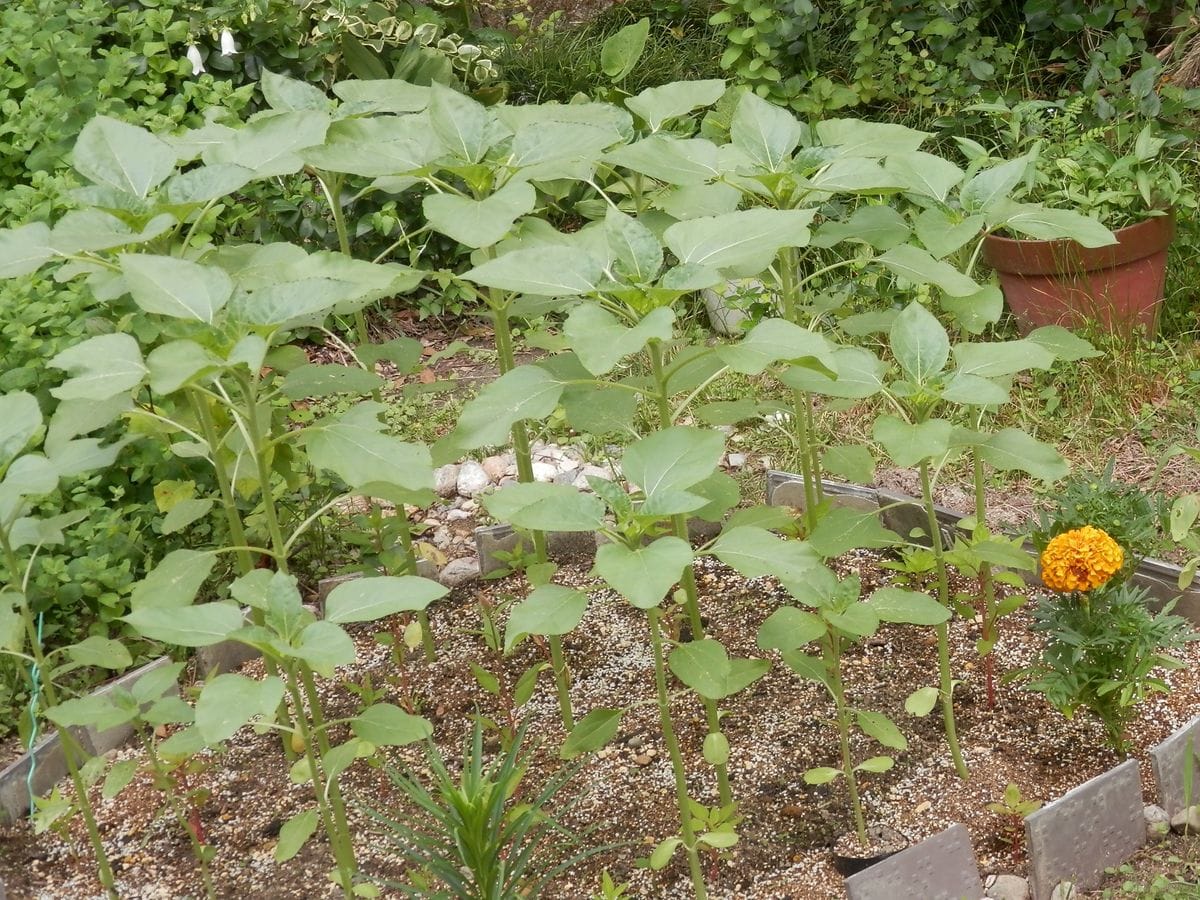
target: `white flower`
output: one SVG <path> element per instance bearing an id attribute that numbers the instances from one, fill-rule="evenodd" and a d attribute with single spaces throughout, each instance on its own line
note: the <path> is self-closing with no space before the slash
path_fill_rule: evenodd
<path id="1" fill-rule="evenodd" d="M 203 61 L 203 57 L 197 45 L 193 44 L 189 44 L 186 55 L 186 57 L 192 66 L 192 72 L 193 76 L 198 76 L 206 71 Z"/>
<path id="2" fill-rule="evenodd" d="M 220 36 L 220 45 L 221 55 L 227 57 L 231 57 L 238 52 L 235 42 L 234 37 L 229 29 L 223 29 Z"/>

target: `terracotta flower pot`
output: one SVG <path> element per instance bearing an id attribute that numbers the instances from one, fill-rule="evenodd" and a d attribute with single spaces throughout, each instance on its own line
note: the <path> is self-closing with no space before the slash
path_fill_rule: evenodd
<path id="1" fill-rule="evenodd" d="M 1141 325 L 1151 334 L 1156 331 L 1164 290 L 1167 250 L 1176 229 L 1173 215 L 1157 216 L 1115 232 L 1118 244 L 1100 248 L 1085 248 L 1071 240 L 1041 241 L 985 236 L 982 259 L 998 272 L 1004 297 L 1023 334 L 1043 325 L 1081 326 L 1091 321 L 1113 332 L 1129 333 Z"/>

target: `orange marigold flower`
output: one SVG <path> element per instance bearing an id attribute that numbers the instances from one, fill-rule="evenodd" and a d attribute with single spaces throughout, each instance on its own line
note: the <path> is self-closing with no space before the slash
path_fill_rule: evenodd
<path id="1" fill-rule="evenodd" d="M 1092 590 L 1101 586 L 1120 570 L 1124 562 L 1123 549 L 1106 532 L 1091 525 L 1062 533 L 1051 540 L 1041 555 L 1042 581 L 1047 587 L 1060 592 Z"/>

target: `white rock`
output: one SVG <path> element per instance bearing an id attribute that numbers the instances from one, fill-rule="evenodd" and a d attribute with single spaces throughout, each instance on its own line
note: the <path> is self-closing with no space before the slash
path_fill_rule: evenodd
<path id="1" fill-rule="evenodd" d="M 532 470 L 534 481 L 539 482 L 553 482 L 558 472 L 556 467 L 553 463 L 545 462 L 532 462 Z"/>
<path id="2" fill-rule="evenodd" d="M 563 472 L 573 471 L 577 469 L 582 465 L 582 461 L 580 460 L 564 456 L 559 462 L 558 465 L 559 470 Z"/>
<path id="3" fill-rule="evenodd" d="M 1170 820 L 1170 827 L 1178 833 L 1190 832 L 1194 834 L 1200 832 L 1200 805 L 1193 805 L 1177 812 Z"/>
<path id="4" fill-rule="evenodd" d="M 480 571 L 479 560 L 475 557 L 463 557 L 449 561 L 437 577 L 445 586 L 454 586 L 479 577 Z"/>
<path id="5" fill-rule="evenodd" d="M 468 460 L 462 464 L 458 476 L 456 486 L 458 494 L 464 497 L 474 497 L 487 488 L 490 483 L 487 473 L 479 463 L 472 460 Z"/>
<path id="6" fill-rule="evenodd" d="M 1050 896 L 1050 900 L 1078 900 L 1079 895 L 1073 883 L 1068 881 L 1064 881 L 1056 885 Z"/>
<path id="7" fill-rule="evenodd" d="M 746 454 L 742 453 L 729 453 L 727 459 L 727 463 L 730 468 L 741 468 L 745 466 L 747 459 Z"/>
<path id="8" fill-rule="evenodd" d="M 565 485 L 569 486 L 575 484 L 580 477 L 579 471 L 575 470 L 562 471 L 554 477 L 554 483 L 558 485 Z M 581 486 L 586 487 L 586 481 Z"/>
<path id="9" fill-rule="evenodd" d="M 464 509 L 455 509 L 448 512 L 446 517 L 448 521 L 458 521 L 471 518 L 472 513 Z"/>
<path id="10" fill-rule="evenodd" d="M 987 896 L 993 900 L 1026 900 L 1029 896 L 1029 887 L 1026 879 L 1015 875 L 1007 874 L 991 876 L 986 883 Z"/>
<path id="11" fill-rule="evenodd" d="M 447 498 L 453 497 L 457 490 L 457 483 L 461 467 L 457 464 L 449 464 L 437 468 L 434 473 L 435 491 L 440 497 Z"/>
<path id="12" fill-rule="evenodd" d="M 515 464 L 510 454 L 503 454 L 486 457 L 482 462 L 481 465 L 488 477 L 493 482 L 498 482 L 507 472 L 509 467 Z"/>
<path id="13" fill-rule="evenodd" d="M 432 542 L 437 549 L 445 550 L 450 546 L 453 536 L 447 527 L 443 526 L 436 529 L 432 537 Z"/>
<path id="14" fill-rule="evenodd" d="M 478 502 L 472 499 L 464 499 L 459 503 L 459 507 L 463 510 L 470 512 L 472 512 L 478 509 Z"/>
<path id="15" fill-rule="evenodd" d="M 1143 810 L 1143 814 L 1147 829 L 1147 839 L 1152 842 L 1159 841 L 1171 833 L 1171 819 L 1166 810 L 1157 805 L 1146 805 Z"/>

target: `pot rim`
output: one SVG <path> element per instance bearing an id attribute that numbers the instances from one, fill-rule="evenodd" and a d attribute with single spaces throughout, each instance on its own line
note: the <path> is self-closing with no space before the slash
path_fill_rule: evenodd
<path id="1" fill-rule="evenodd" d="M 1166 251 L 1175 235 L 1175 218 L 1172 210 L 1163 215 L 1155 216 L 1113 232 L 1119 243 L 1097 248 L 1086 248 L 1071 239 L 1042 240 L 1030 238 L 1010 238 L 989 234 L 984 237 L 982 259 L 998 272 L 1021 275 L 1078 275 L 1128 264 Z"/>

